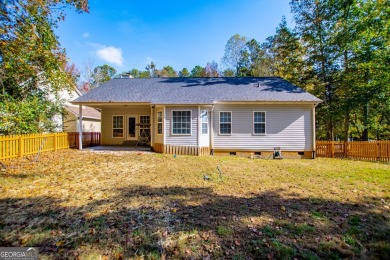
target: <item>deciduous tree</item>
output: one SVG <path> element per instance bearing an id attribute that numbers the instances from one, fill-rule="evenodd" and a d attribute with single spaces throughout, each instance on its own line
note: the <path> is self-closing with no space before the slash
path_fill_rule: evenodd
<path id="1" fill-rule="evenodd" d="M 92 87 L 91 89 L 97 87 L 105 82 L 109 81 L 111 79 L 116 75 L 116 69 L 106 64 L 103 64 L 105 65 L 98 66 L 95 68 L 94 68 L 92 76 Z"/>
<path id="2" fill-rule="evenodd" d="M 219 74 L 218 66 L 217 62 L 213 61 L 207 63 L 205 68 L 204 71 L 204 77 L 219 77 L 220 72 Z"/>
<path id="3" fill-rule="evenodd" d="M 229 68 L 235 70 L 236 74 L 239 74 L 240 70 L 240 62 L 242 62 L 242 54 L 245 48 L 247 40 L 247 38 L 238 34 L 235 34 L 228 40 L 225 46 L 225 50 L 224 55 L 222 59 L 222 63 Z"/>
<path id="4" fill-rule="evenodd" d="M 189 77 L 190 75 L 190 73 L 187 68 L 183 68 L 180 72 L 179 70 L 179 77 Z"/>
<path id="5" fill-rule="evenodd" d="M 65 69 L 67 62 L 65 51 L 60 45 L 54 31 L 59 21 L 64 19 L 64 11 L 66 6 L 73 6 L 78 12 L 88 12 L 88 0 L 67 0 L 45 1 L 31 0 L 27 1 L 17 0 L 9 0 L 0 4 L 0 85 L 2 89 L 0 100 L 3 104 L 1 108 L 2 120 L 9 122 L 17 122 L 18 120 L 12 108 L 27 109 L 20 114 L 31 115 L 31 119 L 23 122 L 32 126 L 24 128 L 30 131 L 37 131 L 33 125 L 36 119 L 43 126 L 47 126 L 45 130 L 52 130 L 54 126 L 49 126 L 42 122 L 49 122 L 50 113 L 57 104 L 48 102 L 48 94 L 56 94 L 63 89 L 72 89 L 75 85 L 75 80 L 71 73 Z M 22 131 L 18 128 L 8 128 L 0 127 L 0 133 L 17 133 Z M 44 104 L 46 109 L 41 106 L 23 106 L 22 104 L 30 102 Z M 42 86 L 51 86 L 45 88 L 46 93 L 42 94 Z"/>
<path id="6" fill-rule="evenodd" d="M 160 70 L 157 70 L 157 73 L 158 77 L 176 77 L 178 76 L 177 72 L 172 68 L 174 67 L 168 66 L 164 66 L 166 67 L 162 67 L 164 68 Z"/>
<path id="7" fill-rule="evenodd" d="M 202 67 L 198 65 L 196 65 L 191 71 L 191 77 L 204 77 L 205 73 L 205 69 Z"/>
<path id="8" fill-rule="evenodd" d="M 154 62 L 152 62 L 145 67 L 145 68 L 149 73 L 149 77 L 155 77 L 159 76 L 157 74 L 157 68 Z"/>

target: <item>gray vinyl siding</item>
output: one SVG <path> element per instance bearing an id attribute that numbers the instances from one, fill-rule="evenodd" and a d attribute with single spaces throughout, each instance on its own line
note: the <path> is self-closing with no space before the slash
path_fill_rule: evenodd
<path id="1" fill-rule="evenodd" d="M 313 137 L 312 106 L 306 105 L 215 105 L 213 114 L 214 132 L 214 149 L 227 150 L 242 150 L 253 151 L 272 150 L 276 147 L 281 147 L 282 151 L 313 151 Z M 219 135 L 219 111 L 232 111 L 232 131 L 231 135 Z M 266 134 L 262 135 L 253 135 L 253 111 L 262 111 L 266 112 Z"/>
<path id="2" fill-rule="evenodd" d="M 139 123 L 139 115 L 150 115 L 151 111 L 150 106 L 127 106 L 129 107 L 117 108 L 103 108 L 101 115 L 102 122 L 101 129 L 101 135 L 102 145 L 122 145 L 126 139 L 127 127 L 127 121 L 126 116 L 131 114 L 138 116 L 137 123 Z M 124 138 L 113 138 L 113 123 L 112 119 L 114 115 L 119 116 L 124 116 Z M 138 127 L 137 130 L 138 132 Z"/>
<path id="3" fill-rule="evenodd" d="M 201 107 L 200 109 L 201 111 L 204 110 L 208 112 L 208 134 L 202 134 L 202 125 L 201 118 L 199 118 L 199 129 L 200 133 L 199 146 L 202 147 L 209 147 L 210 145 L 210 110 L 207 108 L 203 108 Z"/>
<path id="4" fill-rule="evenodd" d="M 166 140 L 166 144 L 170 145 L 187 146 L 198 146 L 197 140 L 198 134 L 198 108 L 197 106 L 169 107 L 167 105 L 165 116 L 165 128 Z M 171 127 L 172 123 L 172 111 L 191 111 L 191 135 L 172 135 L 172 131 Z"/>

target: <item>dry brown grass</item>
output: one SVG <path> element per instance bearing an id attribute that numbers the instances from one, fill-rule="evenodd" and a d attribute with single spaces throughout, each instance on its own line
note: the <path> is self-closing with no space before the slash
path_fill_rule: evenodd
<path id="1" fill-rule="evenodd" d="M 0 173 L 0 246 L 38 246 L 44 258 L 161 258 L 283 258 L 389 258 L 390 246 L 389 204 L 390 200 L 390 166 L 386 164 L 333 159 L 299 160 L 269 160 L 234 157 L 209 157 L 173 156 L 135 152 L 95 153 L 85 151 L 68 150 L 43 155 L 37 163 L 24 159 L 5 162 L 8 168 Z M 216 168 L 218 164 L 222 170 L 222 180 Z M 205 180 L 205 175 L 212 179 Z"/>

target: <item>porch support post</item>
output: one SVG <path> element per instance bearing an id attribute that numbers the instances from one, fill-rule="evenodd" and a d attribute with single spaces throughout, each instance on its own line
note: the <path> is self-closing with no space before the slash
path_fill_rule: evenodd
<path id="1" fill-rule="evenodd" d="M 163 130 L 162 128 L 163 134 L 163 144 L 166 145 L 166 125 L 165 121 L 166 115 L 166 108 L 167 107 L 163 106 Z"/>
<path id="2" fill-rule="evenodd" d="M 79 150 L 82 150 L 82 137 L 83 129 L 82 125 L 83 127 L 82 120 L 83 117 L 82 112 L 82 105 L 79 105 Z"/>
<path id="3" fill-rule="evenodd" d="M 154 107 L 156 106 L 152 105 L 151 107 L 150 124 L 150 146 L 153 147 L 154 137 Z"/>

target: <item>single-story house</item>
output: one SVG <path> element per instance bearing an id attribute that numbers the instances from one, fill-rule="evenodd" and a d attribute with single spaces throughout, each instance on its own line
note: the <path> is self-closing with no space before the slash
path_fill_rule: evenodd
<path id="1" fill-rule="evenodd" d="M 191 154 L 238 153 L 243 152 L 260 153 L 274 151 L 275 147 L 279 147 L 282 151 L 309 157 L 315 157 L 315 107 L 321 100 L 283 79 L 278 77 L 261 77 L 227 78 L 114 78 L 71 102 L 76 105 L 93 107 L 101 110 L 102 127 L 101 132 L 101 145 L 120 145 L 124 144 L 135 145 L 146 136 L 149 144 L 156 152 Z"/>

